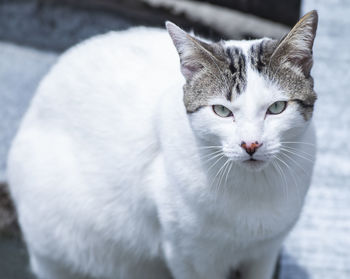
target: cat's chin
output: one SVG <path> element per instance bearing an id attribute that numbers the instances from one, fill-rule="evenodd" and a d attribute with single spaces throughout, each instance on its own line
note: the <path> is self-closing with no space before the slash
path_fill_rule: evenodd
<path id="1" fill-rule="evenodd" d="M 250 171 L 260 171 L 265 168 L 268 164 L 268 161 L 264 160 L 248 159 L 249 160 L 242 161 L 240 164 L 246 169 Z"/>

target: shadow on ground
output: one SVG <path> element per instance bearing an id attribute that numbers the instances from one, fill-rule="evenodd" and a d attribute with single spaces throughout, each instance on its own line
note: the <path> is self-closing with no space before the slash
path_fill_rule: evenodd
<path id="1" fill-rule="evenodd" d="M 0 234 L 1 241 L 0 242 L 0 250 L 2 255 L 0 263 L 0 278 L 5 279 L 34 279 L 29 269 L 28 258 L 27 252 L 22 241 L 20 236 L 18 233 L 14 234 L 4 233 L 6 234 Z"/>
<path id="2" fill-rule="evenodd" d="M 311 279 L 311 278 L 309 274 L 305 268 L 300 265 L 296 259 L 285 251 L 283 251 L 283 256 L 280 260 L 280 265 L 282 265 L 284 269 L 279 270 L 279 274 L 278 278 L 289 279 Z"/>

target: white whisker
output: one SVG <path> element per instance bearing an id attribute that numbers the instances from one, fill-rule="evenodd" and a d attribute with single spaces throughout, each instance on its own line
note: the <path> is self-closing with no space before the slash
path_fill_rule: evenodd
<path id="1" fill-rule="evenodd" d="M 283 159 L 276 156 L 275 158 L 277 159 L 285 165 L 289 170 L 292 177 L 293 178 L 297 193 L 298 198 L 301 202 L 301 195 L 299 187 L 295 177 L 293 169 L 290 167 L 288 163 L 283 160 Z"/>
<path id="2" fill-rule="evenodd" d="M 281 167 L 278 163 L 279 162 L 275 161 L 276 165 L 275 163 L 276 166 L 279 170 L 281 177 L 283 181 L 284 182 L 282 186 L 284 195 L 288 200 L 288 194 L 287 190 L 288 186 L 287 181 L 282 168 Z M 277 158 L 277 157 L 278 156 L 274 157 Z"/>
<path id="3" fill-rule="evenodd" d="M 311 159 L 312 157 L 313 159 L 314 155 L 303 150 L 301 150 L 297 148 L 289 147 L 291 146 L 282 145 L 283 148 L 289 149 L 293 151 L 299 152 L 305 155 L 310 156 Z"/>
<path id="4" fill-rule="evenodd" d="M 224 168 L 222 172 L 219 180 L 219 185 L 218 183 L 219 187 L 223 188 L 222 187 L 221 182 L 222 184 L 222 179 L 224 178 L 225 174 L 225 173 L 227 170 L 229 166 L 230 161 L 228 160 L 227 160 L 224 165 Z"/>
<path id="5" fill-rule="evenodd" d="M 202 146 L 197 148 L 201 150 L 206 149 L 216 149 L 214 148 L 222 149 L 222 146 Z"/>
<path id="6" fill-rule="evenodd" d="M 309 175 L 308 174 L 304 169 L 304 168 L 301 167 L 299 163 L 298 165 L 298 162 L 293 159 L 295 158 L 293 158 L 287 154 L 283 152 L 281 152 L 281 155 L 283 155 L 290 159 L 305 175 Z"/>
<path id="7" fill-rule="evenodd" d="M 309 145 L 315 147 L 316 147 L 316 144 L 311 143 L 307 142 L 285 142 L 281 141 L 280 143 L 285 144 L 283 143 L 290 144 L 302 144 Z"/>
<path id="8" fill-rule="evenodd" d="M 302 155 L 287 149 L 282 148 L 280 149 L 286 152 L 290 153 L 297 156 L 310 162 L 313 163 L 314 161 L 309 158 L 306 157 Z"/>
<path id="9" fill-rule="evenodd" d="M 229 169 L 226 175 L 225 184 L 226 186 L 227 184 L 228 174 L 229 174 L 232 168 L 233 163 L 230 159 L 229 168 Z"/>
<path id="10" fill-rule="evenodd" d="M 201 156 L 201 157 L 204 162 L 208 162 L 212 160 L 213 158 L 217 157 L 218 154 L 224 154 L 221 150 L 217 150 L 219 151 L 212 152 L 203 156 Z"/>
<path id="11" fill-rule="evenodd" d="M 209 167 L 207 171 L 209 172 L 224 156 L 224 154 L 219 154 L 221 155 L 219 159 L 218 160 L 214 162 L 214 164 Z"/>

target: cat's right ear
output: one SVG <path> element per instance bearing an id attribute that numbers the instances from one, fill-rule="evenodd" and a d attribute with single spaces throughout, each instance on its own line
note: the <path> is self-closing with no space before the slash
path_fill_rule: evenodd
<path id="1" fill-rule="evenodd" d="M 204 43 L 192 36 L 187 33 L 176 25 L 168 21 L 167 20 L 166 27 L 168 32 L 175 46 L 180 57 L 181 67 L 181 71 L 187 81 L 191 80 L 193 76 L 201 70 L 204 66 L 203 60 L 203 56 L 210 55 L 206 49 Z"/>
<path id="2" fill-rule="evenodd" d="M 318 15 L 316 10 L 313 10 L 302 17 L 299 21 L 293 28 L 281 41 L 272 55 L 271 60 L 278 61 L 279 64 L 288 66 L 297 69 L 307 77 L 310 75 L 311 68 L 313 63 L 312 50 L 316 33 L 318 21 Z"/>

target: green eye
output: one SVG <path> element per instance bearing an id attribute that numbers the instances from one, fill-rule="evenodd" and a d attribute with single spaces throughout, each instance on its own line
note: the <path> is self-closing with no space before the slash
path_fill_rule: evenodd
<path id="1" fill-rule="evenodd" d="M 213 105 L 212 107 L 214 112 L 219 116 L 222 117 L 228 117 L 233 115 L 231 111 L 227 108 L 225 106 L 219 105 Z"/>
<path id="2" fill-rule="evenodd" d="M 268 108 L 267 113 L 268 114 L 278 114 L 282 113 L 285 109 L 287 105 L 287 102 L 285 101 L 278 101 L 274 103 Z"/>

